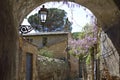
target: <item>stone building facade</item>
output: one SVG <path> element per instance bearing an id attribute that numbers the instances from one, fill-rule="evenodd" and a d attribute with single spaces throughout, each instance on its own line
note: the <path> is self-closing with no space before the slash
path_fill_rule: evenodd
<path id="1" fill-rule="evenodd" d="M 66 50 L 66 49 L 68 45 L 68 33 L 66 32 L 49 32 L 45 33 L 41 33 L 31 34 L 26 34 L 22 36 L 29 42 L 38 47 L 38 50 L 40 50 L 44 48 L 53 53 L 53 58 L 49 59 L 50 58 L 40 57 L 38 55 L 37 62 L 38 76 L 39 80 L 52 80 L 50 79 L 58 80 L 62 80 L 60 79 L 64 80 L 68 78 L 69 77 L 69 73 L 70 69 L 69 71 L 68 60 L 68 54 Z"/>
<path id="2" fill-rule="evenodd" d="M 37 64 L 36 66 L 37 59 L 36 61 L 38 50 L 36 46 L 30 43 L 24 39 L 20 37 L 19 40 L 19 48 L 18 59 L 16 60 L 18 65 L 17 68 L 18 66 L 18 80 L 31 80 L 29 79 L 33 80 L 37 80 Z"/>
<path id="3" fill-rule="evenodd" d="M 45 33 L 29 34 L 23 35 L 23 37 L 33 44 L 40 48 L 41 49 L 44 47 L 49 51 L 53 52 L 53 57 L 59 59 L 69 62 L 68 63 L 67 69 L 69 73 L 68 76 L 72 78 L 78 77 L 79 73 L 78 60 L 76 58 L 69 54 L 68 53 L 67 49 L 68 45 L 68 38 L 72 37 L 71 36 L 70 33 L 66 32 L 47 32 L 49 33 Z M 47 44 L 44 44 L 44 40 L 46 43 Z"/>
<path id="4" fill-rule="evenodd" d="M 66 50 L 68 42 L 68 33 L 66 32 L 45 32 L 43 33 L 28 34 L 22 36 L 25 38 L 30 42 L 35 45 L 40 49 L 46 47 L 49 51 L 53 52 L 53 54 L 55 58 L 59 58 L 63 59 L 67 58 L 67 54 Z"/>
<path id="5" fill-rule="evenodd" d="M 30 38 L 25 39 L 24 37 L 20 37 L 19 40 L 19 49 L 18 60 L 16 61 L 18 65 L 17 68 L 18 66 L 18 80 L 45 80 L 66 80 L 68 77 L 68 66 L 66 61 L 58 59 L 45 57 L 43 56 L 38 55 L 38 46 L 33 44 L 33 43 L 30 42 Z M 59 45 L 64 46 L 64 41 L 65 40 L 61 41 L 57 43 L 56 43 L 49 48 L 49 50 L 54 49 L 57 47 L 61 49 L 59 50 L 62 50 L 62 47 L 59 47 L 61 46 Z M 61 57 L 63 57 L 58 54 L 57 56 Z M 57 52 L 57 49 L 54 51 Z M 34 39 L 33 37 L 32 39 Z"/>

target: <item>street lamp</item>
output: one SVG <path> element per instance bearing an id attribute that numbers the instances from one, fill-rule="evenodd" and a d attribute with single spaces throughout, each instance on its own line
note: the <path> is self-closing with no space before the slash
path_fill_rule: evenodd
<path id="1" fill-rule="evenodd" d="M 41 9 L 38 11 L 38 15 L 41 23 L 42 25 L 43 33 L 44 31 L 44 25 L 46 21 L 48 15 L 48 11 L 47 8 L 45 8 L 44 4 Z"/>

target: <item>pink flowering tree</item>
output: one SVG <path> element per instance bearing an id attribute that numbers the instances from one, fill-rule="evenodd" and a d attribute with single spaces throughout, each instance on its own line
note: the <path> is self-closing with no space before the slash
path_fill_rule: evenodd
<path id="1" fill-rule="evenodd" d="M 85 33 L 83 35 L 85 36 L 82 38 L 78 37 L 78 39 L 71 39 L 73 38 L 69 39 L 69 41 L 68 42 L 71 49 L 70 52 L 71 53 L 76 56 L 82 56 L 80 55 L 84 56 L 82 55 L 88 55 L 84 53 L 89 53 L 89 51 L 97 42 L 97 34 L 98 30 L 96 25 L 92 26 L 87 26 L 89 25 L 85 26 L 83 32 Z"/>
<path id="2" fill-rule="evenodd" d="M 92 26 L 91 27 L 89 26 L 85 26 L 84 33 L 83 35 L 85 36 L 81 38 L 79 36 L 78 39 L 72 39 L 72 38 L 68 40 L 69 44 L 70 48 L 71 48 L 70 53 L 76 56 L 79 60 L 78 59 L 79 63 L 79 69 L 82 64 L 82 75 L 85 79 L 84 72 L 85 74 L 85 68 L 86 70 L 85 65 L 85 59 L 87 63 L 90 63 L 91 61 L 92 68 L 91 72 L 92 80 L 94 80 L 94 47 L 96 43 L 97 45 L 97 41 L 98 29 L 96 25 Z M 90 27 L 91 28 L 86 28 L 86 27 Z M 87 60 L 86 58 L 87 56 Z M 88 54 L 89 53 L 91 54 Z M 79 74 L 80 76 L 80 73 Z"/>
<path id="3" fill-rule="evenodd" d="M 70 53 L 71 53 L 76 56 L 77 56 L 78 59 L 79 57 L 79 66 L 80 68 L 80 63 L 81 61 L 84 62 L 86 55 L 88 55 L 87 53 L 90 53 L 89 57 L 90 56 L 91 58 L 89 59 L 91 63 L 92 67 L 91 74 L 91 79 L 94 80 L 94 74 L 95 76 L 94 71 L 94 53 L 97 53 L 97 49 L 98 37 L 98 26 L 97 28 L 96 23 L 95 19 L 96 20 L 94 16 L 92 15 L 94 14 L 89 14 L 89 12 L 87 16 L 86 14 L 86 17 L 90 17 L 92 22 L 91 21 L 92 25 L 91 27 L 89 26 L 85 26 L 84 28 L 84 32 L 83 30 L 84 34 L 83 33 L 84 37 L 80 38 L 82 37 L 78 37 L 77 39 L 71 39 L 73 38 L 69 39 L 68 43 L 69 41 L 69 46 L 71 50 L 70 49 Z M 68 2 L 68 0 L 63 0 L 64 5 L 65 4 L 68 4 L 68 6 L 74 7 L 76 5 L 70 4 Z M 85 77 L 84 75 L 85 69 L 84 64 L 82 64 L 82 68 L 83 72 L 82 70 L 83 77 Z M 83 9 L 87 12 L 86 8 Z M 85 78 L 83 79 L 87 80 Z M 71 0 L 73 1 L 75 0 Z M 81 57 L 81 60 L 80 59 Z"/>

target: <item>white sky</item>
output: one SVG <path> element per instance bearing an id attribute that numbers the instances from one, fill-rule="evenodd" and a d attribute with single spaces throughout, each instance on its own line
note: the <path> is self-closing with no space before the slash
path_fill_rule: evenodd
<path id="1" fill-rule="evenodd" d="M 54 2 L 51 2 L 43 4 L 45 5 L 45 8 L 57 8 L 65 10 L 67 12 L 67 16 L 69 20 L 69 21 L 73 23 L 72 27 L 72 29 L 73 27 L 72 32 L 79 32 L 82 30 L 82 26 L 83 27 L 88 23 L 92 23 L 94 21 L 95 17 L 92 13 L 91 11 L 90 11 L 86 8 L 78 4 L 71 2 L 68 3 L 70 4 L 63 4 L 63 2 L 56 2 L 52 3 Z M 38 13 L 38 12 L 42 6 L 42 5 L 38 7 L 31 12 L 27 17 L 27 18 L 31 15 L 36 14 L 34 13 Z M 25 24 L 29 25 L 30 24 L 26 21 L 28 20 L 25 20 L 21 23 L 25 25 Z M 88 15 L 87 17 L 85 16 Z M 93 16 L 92 18 L 90 17 Z"/>

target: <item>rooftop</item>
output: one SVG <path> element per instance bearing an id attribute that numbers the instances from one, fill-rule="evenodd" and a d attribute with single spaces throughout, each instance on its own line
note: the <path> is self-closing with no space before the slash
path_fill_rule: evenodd
<path id="1" fill-rule="evenodd" d="M 59 35 L 64 34 L 68 34 L 70 32 L 41 32 L 37 33 L 34 33 L 22 34 L 24 36 L 37 36 L 50 35 Z"/>

